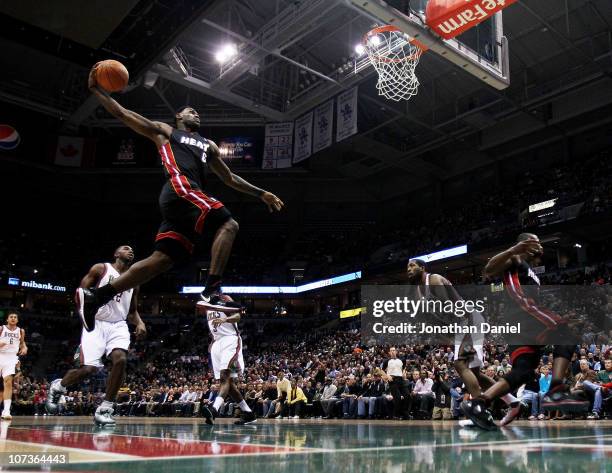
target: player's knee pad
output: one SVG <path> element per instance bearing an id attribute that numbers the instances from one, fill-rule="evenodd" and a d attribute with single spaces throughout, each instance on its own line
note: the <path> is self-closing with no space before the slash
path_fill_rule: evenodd
<path id="1" fill-rule="evenodd" d="M 534 372 L 538 365 L 538 357 L 532 354 L 518 357 L 515 361 L 510 372 L 503 376 L 510 386 L 510 390 L 513 391 L 529 381 L 536 376 Z"/>
<path id="2" fill-rule="evenodd" d="M 563 358 L 569 360 L 571 360 L 573 354 L 575 349 L 575 345 L 554 345 L 553 354 L 553 358 Z"/>

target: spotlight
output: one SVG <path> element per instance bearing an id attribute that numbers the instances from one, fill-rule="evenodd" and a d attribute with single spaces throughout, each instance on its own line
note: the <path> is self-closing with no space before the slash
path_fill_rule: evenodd
<path id="1" fill-rule="evenodd" d="M 380 45 L 381 41 L 380 37 L 378 35 L 374 35 L 368 39 L 368 42 L 372 45 L 376 47 Z"/>
<path id="2" fill-rule="evenodd" d="M 582 245 L 578 243 L 576 243 L 575 242 L 574 247 L 578 249 L 582 248 Z"/>
<path id="3" fill-rule="evenodd" d="M 358 56 L 362 56 L 365 52 L 365 47 L 363 44 L 359 43 L 354 47 L 355 52 Z"/>
<path id="4" fill-rule="evenodd" d="M 221 47 L 221 48 L 215 55 L 216 61 L 222 63 L 226 62 L 232 58 L 237 55 L 238 51 L 236 45 L 232 43 L 228 43 Z"/>

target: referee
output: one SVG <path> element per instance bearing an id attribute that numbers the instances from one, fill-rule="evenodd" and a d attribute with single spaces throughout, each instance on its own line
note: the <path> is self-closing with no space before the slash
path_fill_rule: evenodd
<path id="1" fill-rule="evenodd" d="M 397 357 L 397 351 L 395 347 L 391 347 L 389 351 L 389 358 L 384 361 L 382 368 L 386 373 L 385 379 L 389 384 L 390 391 L 393 398 L 394 410 L 394 419 L 398 420 L 402 418 L 409 419 L 410 405 L 410 393 L 406 385 L 403 373 L 404 362 Z"/>

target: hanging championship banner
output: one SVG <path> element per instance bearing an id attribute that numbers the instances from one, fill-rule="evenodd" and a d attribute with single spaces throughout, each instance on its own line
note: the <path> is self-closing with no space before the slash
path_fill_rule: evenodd
<path id="1" fill-rule="evenodd" d="M 293 146 L 293 134 L 294 122 L 284 122 L 266 125 L 266 131 L 262 169 L 275 169 L 291 167 Z"/>
<path id="2" fill-rule="evenodd" d="M 312 152 L 312 134 L 313 112 L 309 112 L 295 121 L 295 130 L 293 163 L 301 162 L 311 156 Z"/>
<path id="3" fill-rule="evenodd" d="M 331 145 L 332 143 L 332 130 L 333 108 L 333 100 L 329 100 L 329 101 L 321 105 L 314 110 L 313 150 L 313 154 Z"/>
<path id="4" fill-rule="evenodd" d="M 341 94 L 337 98 L 337 128 L 336 141 L 338 142 L 357 133 L 357 99 L 358 95 L 357 91 L 357 87 L 355 87 Z"/>

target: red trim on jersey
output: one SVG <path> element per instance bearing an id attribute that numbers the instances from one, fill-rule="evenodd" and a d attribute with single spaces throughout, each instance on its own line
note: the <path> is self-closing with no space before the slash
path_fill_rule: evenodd
<path id="1" fill-rule="evenodd" d="M 170 238 L 175 240 L 179 242 L 189 253 L 192 253 L 194 245 L 183 235 L 179 233 L 172 231 L 167 231 L 169 232 L 158 233 L 154 241 L 158 241 L 166 238 Z"/>
<path id="2" fill-rule="evenodd" d="M 522 355 L 527 354 L 532 354 L 536 353 L 536 348 L 532 346 L 521 346 L 514 350 L 513 351 L 510 356 L 510 364 L 514 364 L 515 359 Z"/>
<path id="3" fill-rule="evenodd" d="M 168 142 L 159 149 L 162 161 L 170 177 L 170 181 L 176 194 L 194 205 L 202 212 L 196 223 L 195 228 L 196 232 L 201 233 L 202 231 L 204 220 L 208 212 L 212 209 L 217 209 L 225 206 L 221 202 L 205 194 L 201 191 L 193 188 L 186 177 L 182 174 L 174 156 L 170 142 Z"/>
<path id="4" fill-rule="evenodd" d="M 237 336 L 237 346 L 234 354 L 228 363 L 228 368 L 232 367 L 235 362 L 238 369 L 239 368 L 240 370 L 240 366 L 241 365 L 237 364 L 238 358 L 241 348 L 241 340 L 240 336 Z"/>
<path id="5" fill-rule="evenodd" d="M 565 322 L 559 315 L 537 306 L 534 300 L 525 296 L 517 272 L 507 271 L 504 275 L 504 284 L 508 291 L 510 297 L 514 299 L 524 311 L 531 315 L 548 328 L 553 328 Z"/>

